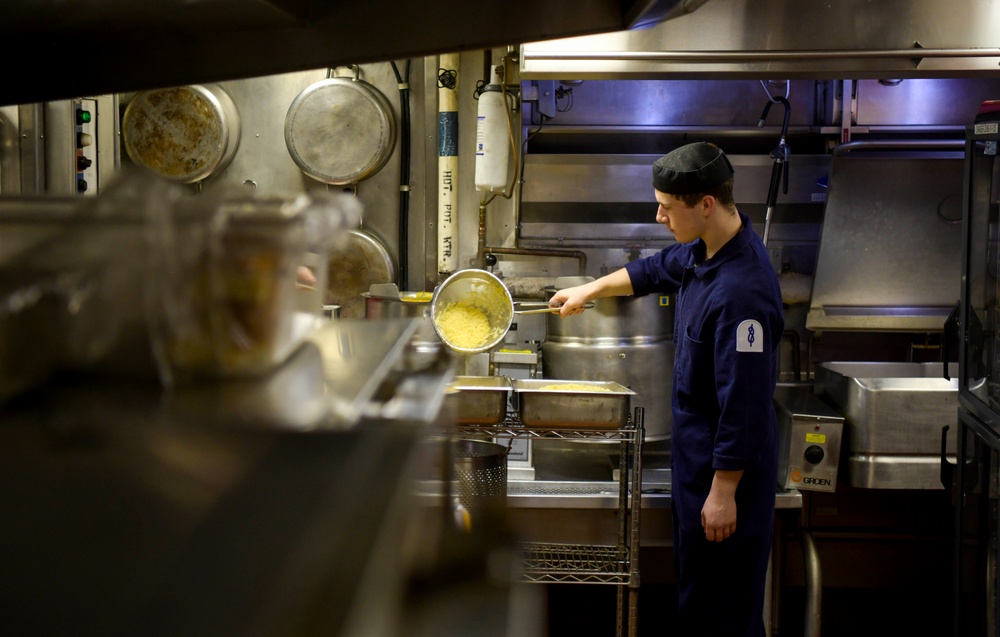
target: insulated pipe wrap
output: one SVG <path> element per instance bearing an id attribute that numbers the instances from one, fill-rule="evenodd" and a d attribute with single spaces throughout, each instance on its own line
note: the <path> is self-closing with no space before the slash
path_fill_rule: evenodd
<path id="1" fill-rule="evenodd" d="M 458 54 L 445 54 L 440 56 L 439 83 L 438 95 L 439 101 L 438 140 L 438 242 L 437 269 L 440 274 L 449 274 L 457 270 L 457 228 L 455 212 L 457 204 L 458 164 L 458 70 L 460 58 Z"/>

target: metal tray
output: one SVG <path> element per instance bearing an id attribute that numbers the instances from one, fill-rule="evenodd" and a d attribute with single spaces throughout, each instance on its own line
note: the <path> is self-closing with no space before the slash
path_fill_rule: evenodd
<path id="1" fill-rule="evenodd" d="M 635 392 L 616 382 L 548 379 L 513 379 L 512 384 L 518 399 L 518 408 L 521 421 L 526 427 L 543 427 L 553 429 L 621 429 L 628 424 L 631 397 Z M 552 389 L 548 386 L 570 384 L 582 386 L 580 390 Z"/>
<path id="2" fill-rule="evenodd" d="M 815 391 L 845 418 L 851 431 L 849 451 L 855 453 L 930 454 L 940 456 L 942 426 L 956 423 L 958 402 L 957 366 L 952 364 L 950 370 L 951 380 L 944 380 L 942 363 L 824 362 L 816 364 Z M 955 438 L 949 437 L 949 453 L 954 453 Z"/>
<path id="3" fill-rule="evenodd" d="M 845 418 L 843 452 L 846 457 L 847 481 L 850 485 L 865 488 L 906 489 L 941 489 L 940 473 L 943 427 L 957 422 L 958 396 L 957 363 L 949 363 L 950 380 L 944 380 L 942 363 L 886 362 L 820 362 L 815 367 L 815 393 Z M 945 439 L 947 454 L 955 454 L 957 437 L 953 426 Z"/>
<path id="4" fill-rule="evenodd" d="M 458 376 L 446 387 L 445 400 L 445 407 L 453 415 L 458 425 L 497 425 L 505 420 L 509 395 L 512 389 L 511 380 L 505 376 Z"/>

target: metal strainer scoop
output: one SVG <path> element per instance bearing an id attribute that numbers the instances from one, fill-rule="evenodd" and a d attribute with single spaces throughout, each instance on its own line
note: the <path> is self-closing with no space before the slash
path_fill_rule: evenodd
<path id="1" fill-rule="evenodd" d="M 456 352 L 472 354 L 488 351 L 501 341 L 510 327 L 513 319 L 513 301 L 509 291 L 499 278 L 486 270 L 468 269 L 456 272 L 450 276 L 435 289 L 431 304 L 431 315 L 434 329 L 443 342 Z M 480 312 L 485 316 L 488 328 L 483 329 L 483 324 L 452 320 L 460 309 L 477 319 Z"/>
<path id="2" fill-rule="evenodd" d="M 499 278 L 486 270 L 468 269 L 456 272 L 447 278 L 434 292 L 431 305 L 431 315 L 435 331 L 444 343 L 457 352 L 473 354 L 487 351 L 499 344 L 511 326 L 514 315 L 544 313 L 558 311 L 559 307 L 550 307 L 547 302 L 524 302 L 514 303 L 509 291 Z M 475 319 L 478 326 L 471 320 L 455 320 L 451 313 L 464 315 L 469 319 Z M 539 308 L 528 310 L 514 310 L 515 305 Z M 584 308 L 594 307 L 594 303 L 587 303 Z"/>

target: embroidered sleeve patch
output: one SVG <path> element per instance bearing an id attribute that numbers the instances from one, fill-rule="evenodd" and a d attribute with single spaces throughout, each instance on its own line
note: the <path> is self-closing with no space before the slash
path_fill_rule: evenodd
<path id="1" fill-rule="evenodd" d="M 737 335 L 736 352 L 764 352 L 764 333 L 760 323 L 752 318 L 741 322 L 737 329 Z"/>

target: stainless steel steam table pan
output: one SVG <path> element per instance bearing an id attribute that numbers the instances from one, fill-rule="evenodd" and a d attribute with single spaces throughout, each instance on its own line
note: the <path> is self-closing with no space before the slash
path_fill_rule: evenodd
<path id="1" fill-rule="evenodd" d="M 505 420 L 510 393 L 512 389 L 510 377 L 502 376 L 458 376 L 446 387 L 445 406 L 454 417 L 458 425 L 497 425 Z"/>
<path id="2" fill-rule="evenodd" d="M 616 382 L 549 379 L 512 379 L 513 387 L 517 398 L 519 415 L 523 424 L 528 427 L 543 427 L 553 429 L 592 429 L 607 430 L 624 428 L 628 423 L 631 396 L 636 395 L 634 391 Z"/>

